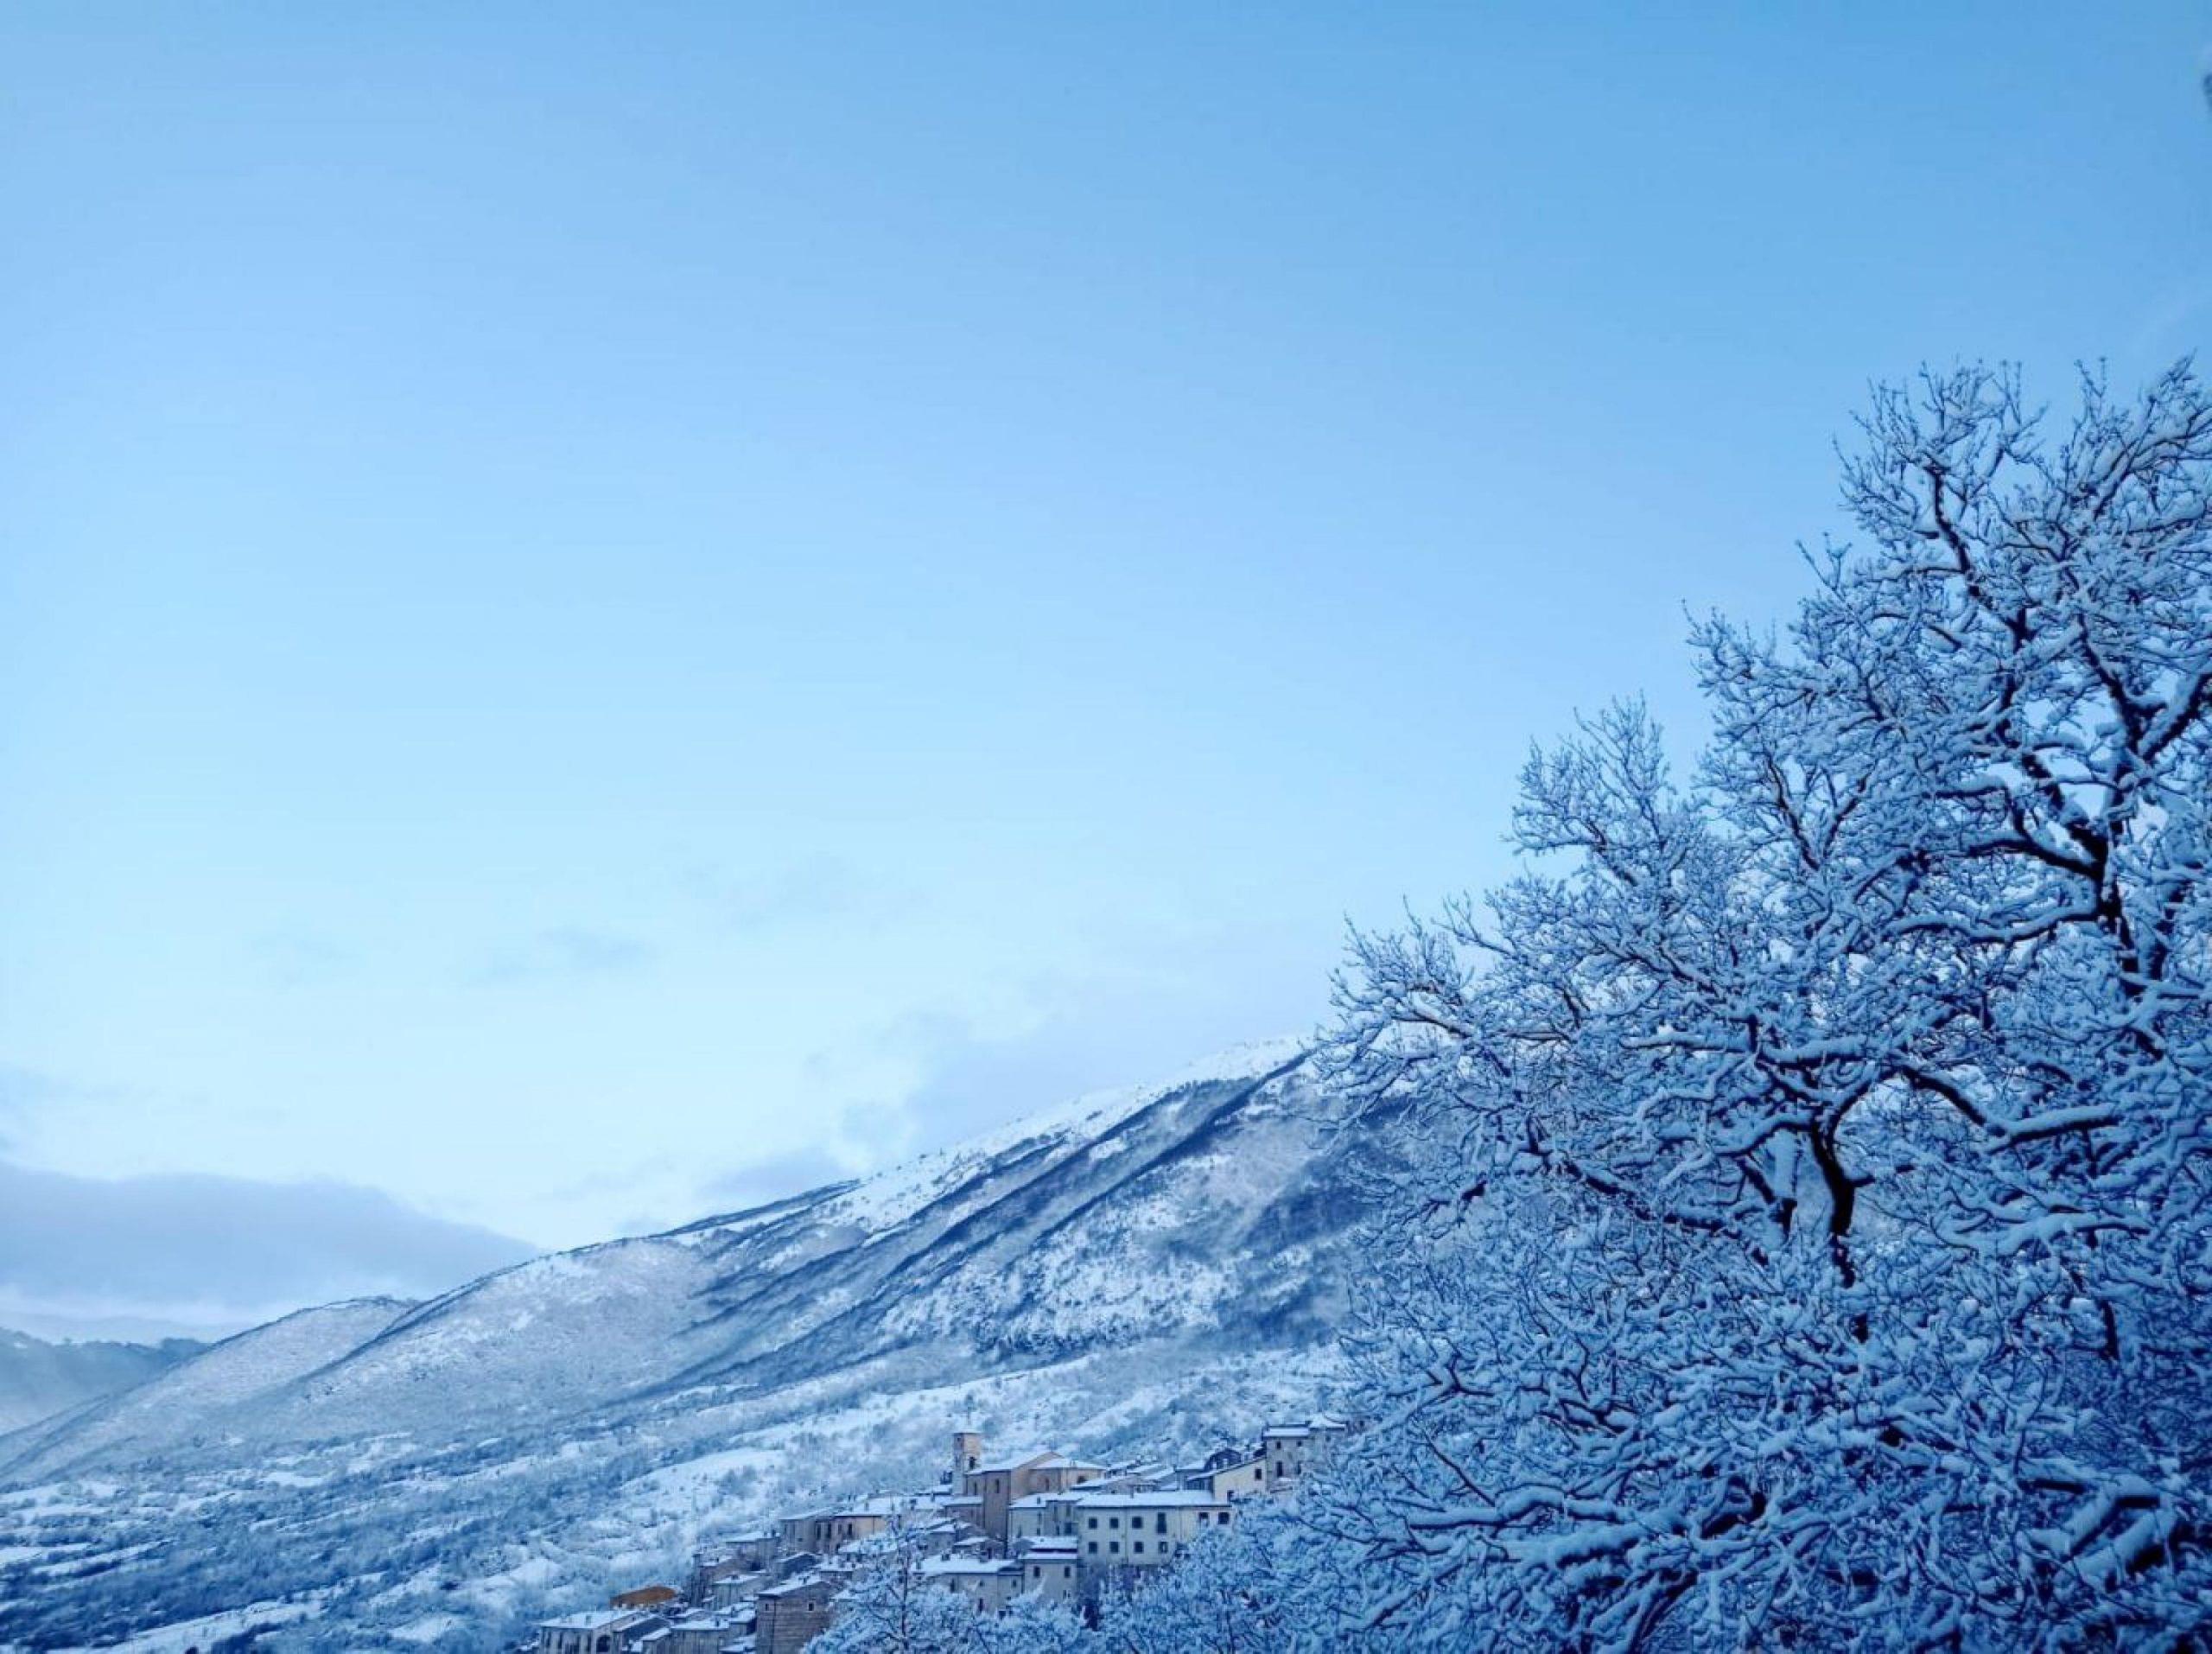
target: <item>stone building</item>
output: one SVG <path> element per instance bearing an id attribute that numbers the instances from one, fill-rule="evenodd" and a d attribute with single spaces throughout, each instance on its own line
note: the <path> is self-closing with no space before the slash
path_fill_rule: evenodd
<path id="1" fill-rule="evenodd" d="M 754 1623 L 753 1615 L 693 1613 L 671 1621 L 633 1639 L 629 1645 L 638 1654 L 720 1654 L 731 1644 L 751 1632 Z"/>
<path id="2" fill-rule="evenodd" d="M 937 1503 L 939 1514 L 945 1518 L 963 1523 L 980 1534 L 984 1531 L 984 1502 L 980 1496 L 951 1495 L 942 1498 Z"/>
<path id="3" fill-rule="evenodd" d="M 1007 1545 L 1017 1549 L 1027 1541 L 1052 1536 L 1072 1536 L 1076 1530 L 1073 1511 L 1085 1492 L 1079 1487 L 1065 1491 L 1033 1494 L 1012 1501 L 1007 1509 Z"/>
<path id="4" fill-rule="evenodd" d="M 981 1529 L 1001 1544 L 1007 1543 L 1007 1509 L 1015 1501 L 1037 1493 L 1058 1492 L 1097 1479 L 1104 1467 L 1071 1460 L 1056 1452 L 1041 1451 L 977 1465 L 976 1468 L 964 1472 L 959 1491 L 963 1496 L 981 1499 Z"/>
<path id="5" fill-rule="evenodd" d="M 1033 1540 L 1023 1548 L 1019 1560 L 1022 1573 L 1022 1591 L 1055 1601 L 1073 1602 L 1081 1596 L 1079 1541 L 1072 1536 L 1048 1536 Z"/>
<path id="6" fill-rule="evenodd" d="M 1025 1572 L 1022 1563 L 1006 1559 L 948 1557 L 925 1559 L 916 1564 L 917 1577 L 929 1585 L 948 1588 L 972 1603 L 978 1613 L 995 1616 L 1002 1613 L 1023 1588 Z"/>
<path id="7" fill-rule="evenodd" d="M 833 1549 L 828 1536 L 836 1517 L 836 1511 L 824 1507 L 787 1515 L 777 1518 L 779 1554 L 788 1555 L 806 1552 L 819 1553 Z"/>
<path id="8" fill-rule="evenodd" d="M 947 1480 L 949 1485 L 956 1491 L 962 1485 L 966 1473 L 979 1468 L 983 1447 L 983 1439 L 980 1432 L 964 1429 L 953 1431 L 951 1441 L 951 1466 Z"/>
<path id="9" fill-rule="evenodd" d="M 755 1654 L 798 1654 L 810 1640 L 827 1630 L 834 1616 L 834 1599 L 849 1582 L 843 1577 L 810 1574 L 762 1590 L 755 1599 Z"/>
<path id="10" fill-rule="evenodd" d="M 917 1581 L 957 1594 L 981 1614 L 1000 1615 L 1025 1592 L 1066 1602 L 1094 1601 L 1099 1590 L 1127 1572 L 1172 1566 L 1198 1536 L 1236 1522 L 1236 1502 L 1289 1487 L 1326 1460 L 1348 1427 L 1328 1416 L 1266 1428 L 1258 1454 L 1226 1447 L 1195 1467 L 1146 1462 L 1103 1466 L 1050 1451 L 988 1457 L 980 1431 L 952 1431 L 948 1464 L 929 1492 L 857 1498 L 796 1511 L 760 1531 L 715 1537 L 694 1554 L 690 1604 L 682 1619 L 657 1619 L 644 1609 L 678 1610 L 665 1586 L 618 1597 L 611 1612 L 545 1622 L 539 1637 L 544 1654 L 798 1654 L 836 1620 L 837 1598 L 874 1558 L 905 1557 Z"/>
<path id="11" fill-rule="evenodd" d="M 880 1496 L 849 1501 L 830 1512 L 824 1525 L 820 1549 L 834 1549 L 857 1540 L 870 1538 L 882 1533 L 896 1523 L 903 1523 L 915 1517 L 921 1507 L 918 1501 L 908 1496 Z"/>
<path id="12" fill-rule="evenodd" d="M 747 1609 L 760 1590 L 775 1582 L 774 1577 L 766 1571 L 726 1574 L 715 1579 L 701 1600 L 702 1606 L 710 1612 L 728 1614 Z"/>
<path id="13" fill-rule="evenodd" d="M 1326 1463 L 1331 1454 L 1349 1432 L 1349 1425 L 1328 1415 L 1319 1415 L 1303 1423 L 1268 1427 L 1262 1432 L 1260 1457 L 1265 1465 L 1267 1491 L 1281 1492 Z"/>
<path id="14" fill-rule="evenodd" d="M 540 1622 L 537 1627 L 537 1654 L 620 1654 L 625 1642 L 663 1624 L 658 1616 L 634 1609 L 611 1608 L 574 1614 Z"/>
<path id="15" fill-rule="evenodd" d="M 1073 1507 L 1085 1594 L 1093 1594 L 1100 1583 L 1122 1569 L 1155 1568 L 1171 1563 L 1198 1535 L 1233 1523 L 1232 1504 L 1202 1490 L 1179 1489 L 1147 1492 L 1088 1494 Z"/>
<path id="16" fill-rule="evenodd" d="M 1181 1483 L 1175 1467 L 1163 1461 L 1143 1461 L 1108 1467 L 1086 1485 L 1098 1492 L 1141 1492 L 1179 1486 Z"/>
<path id="17" fill-rule="evenodd" d="M 1185 1488 L 1206 1492 L 1220 1500 L 1268 1492 L 1267 1460 L 1259 1456 L 1238 1457 L 1216 1455 L 1226 1462 L 1210 1461 L 1207 1466 L 1183 1471 L 1180 1480 Z"/>
<path id="18" fill-rule="evenodd" d="M 779 1553 L 780 1533 L 773 1528 L 715 1536 L 702 1543 L 693 1553 L 688 1594 L 692 1601 L 706 1601 L 716 1583 L 727 1578 L 766 1571 Z"/>

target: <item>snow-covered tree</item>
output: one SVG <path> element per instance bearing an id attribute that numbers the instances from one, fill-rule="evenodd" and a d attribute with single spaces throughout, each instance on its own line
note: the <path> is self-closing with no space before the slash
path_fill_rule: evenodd
<path id="1" fill-rule="evenodd" d="M 836 1597 L 831 1627 L 808 1645 L 813 1654 L 987 1654 L 981 1633 L 982 1620 L 974 1603 L 924 1572 L 922 1549 L 905 1525 L 896 1524 L 868 1545 L 869 1555 L 846 1589 Z"/>
<path id="2" fill-rule="evenodd" d="M 1094 1647 L 1082 1617 L 1068 1606 L 1046 1600 L 1033 1594 L 1017 1597 L 1001 1617 L 979 1621 L 976 1647 L 983 1654 L 1083 1654 Z"/>
<path id="3" fill-rule="evenodd" d="M 2131 402 L 2088 380 L 2079 417 L 2052 441 L 2008 373 L 1964 368 L 1878 398 L 1844 487 L 1865 544 L 1813 556 L 1814 591 L 1779 638 L 1709 620 L 1693 633 L 1715 734 L 1684 784 L 1640 709 L 1615 709 L 1527 767 L 1514 832 L 1535 868 L 1505 889 L 1392 936 L 1360 936 L 1341 986 L 1336 1070 L 1357 1096 L 1415 1111 L 1424 1142 L 1357 1339 L 1377 1421 L 1306 1513 L 1344 1625 L 1376 1646 L 2058 1646 L 2183 1639 L 2212 1613 L 2204 1523 L 2212 1412 L 2212 405 L 2185 365 Z"/>
<path id="4" fill-rule="evenodd" d="M 1070 1608 L 1032 1596 L 1017 1597 L 1002 1615 L 986 1615 L 973 1601 L 928 1575 L 920 1549 L 902 1529 L 895 1528 L 875 1541 L 868 1561 L 838 1599 L 831 1628 L 809 1644 L 810 1654 L 1077 1654 L 1091 1646 L 1084 1620 Z"/>
<path id="5" fill-rule="evenodd" d="M 1306 1548 L 1302 1532 L 1281 1512 L 1248 1503 L 1237 1526 L 1205 1534 L 1185 1548 L 1173 1567 L 1138 1571 L 1103 1597 L 1091 1645 L 1103 1654 L 1279 1654 L 1327 1634 L 1332 1617 L 1313 1608 L 1301 1593 Z"/>

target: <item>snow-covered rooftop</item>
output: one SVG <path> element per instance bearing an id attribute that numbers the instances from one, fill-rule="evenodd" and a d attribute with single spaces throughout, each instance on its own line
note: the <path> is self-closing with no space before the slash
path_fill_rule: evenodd
<path id="1" fill-rule="evenodd" d="M 975 1466 L 969 1474 L 1001 1473 L 1024 1468 L 1030 1468 L 1070 1462 L 1056 1451 L 1040 1450 Z"/>
<path id="2" fill-rule="evenodd" d="M 1225 1506 L 1227 1500 L 1200 1489 L 1173 1489 L 1147 1492 L 1088 1493 L 1079 1496 L 1077 1501 L 1079 1509 L 1180 1508 Z"/>
<path id="3" fill-rule="evenodd" d="M 925 1558 L 917 1566 L 917 1572 L 925 1575 L 996 1576 L 1010 1570 L 1018 1572 L 1020 1564 L 1006 1559 L 982 1559 L 953 1556 Z"/>
<path id="4" fill-rule="evenodd" d="M 1329 1415 L 1317 1415 L 1304 1423 L 1268 1426 L 1262 1430 L 1262 1438 L 1294 1438 L 1307 1436 L 1316 1434 L 1339 1433 L 1348 1430 L 1348 1425 Z"/>
<path id="5" fill-rule="evenodd" d="M 936 1511 L 942 1501 L 934 1494 L 890 1494 L 870 1496 L 842 1503 L 833 1512 L 836 1517 L 884 1517 Z"/>
<path id="6" fill-rule="evenodd" d="M 1008 1510 L 1041 1510 L 1052 1504 L 1073 1502 L 1085 1497 L 1087 1485 L 1079 1485 L 1065 1490 L 1036 1493 L 1010 1502 Z"/>

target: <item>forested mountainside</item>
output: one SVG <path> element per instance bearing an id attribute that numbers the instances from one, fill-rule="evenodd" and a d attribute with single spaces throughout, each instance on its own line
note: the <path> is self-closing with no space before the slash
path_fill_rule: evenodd
<path id="1" fill-rule="evenodd" d="M 1337 1370 L 1332 1340 L 1345 1308 L 1362 1185 L 1388 1134 L 1336 1131 L 1301 1046 L 1249 1046 L 1163 1084 L 1091 1097 L 880 1174 L 668 1231 L 535 1259 L 417 1306 L 374 1300 L 311 1310 L 228 1340 L 150 1383 L 0 1441 L 0 1540 L 13 1564 L 0 1583 L 0 1634 L 33 1639 L 114 1638 L 265 1600 L 306 1643 L 340 1624 L 401 1623 L 432 1613 L 482 1636 L 546 1602 L 588 1599 L 610 1567 L 681 1549 L 703 1525 L 757 1515 L 785 1491 L 856 1489 L 927 1462 L 952 1410 L 1110 1453 L 1117 1439 L 1209 1445 L 1269 1404 L 1308 1405 Z M 210 1501 L 226 1505 L 227 1550 L 177 1543 Z"/>

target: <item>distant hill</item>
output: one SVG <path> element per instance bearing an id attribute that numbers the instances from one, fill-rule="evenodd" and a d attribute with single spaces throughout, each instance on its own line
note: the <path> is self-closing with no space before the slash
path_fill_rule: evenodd
<path id="1" fill-rule="evenodd" d="M 0 1432 L 11 1431 L 141 1384 L 207 1347 L 194 1339 L 171 1339 L 156 1344 L 101 1341 L 48 1342 L 19 1332 L 0 1329 Z"/>
<path id="2" fill-rule="evenodd" d="M 375 1301 L 312 1310 L 226 1341 L 148 1384 L 0 1440 L 0 1522 L 40 1588 L 16 1611 L 0 1568 L 0 1639 L 100 1641 L 253 1605 L 258 1592 L 295 1621 L 270 1646 L 311 1646 L 341 1625 L 487 1646 L 544 1606 L 588 1606 L 633 1570 L 664 1574 L 704 1528 L 760 1514 L 804 1490 L 845 1492 L 933 1469 L 955 1418 L 973 1419 L 1011 1448 L 1036 1435 L 1090 1452 L 1201 1450 L 1256 1428 L 1269 1411 L 1313 1412 L 1337 1369 L 1333 1342 L 1357 1270 L 1357 1188 L 1385 1140 L 1337 1129 L 1301 1046 L 1245 1047 L 1161 1084 L 1090 1097 L 887 1172 L 663 1233 L 541 1257 L 416 1307 Z M 210 1549 L 193 1513 L 219 1502 L 226 1545 Z"/>

